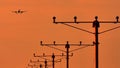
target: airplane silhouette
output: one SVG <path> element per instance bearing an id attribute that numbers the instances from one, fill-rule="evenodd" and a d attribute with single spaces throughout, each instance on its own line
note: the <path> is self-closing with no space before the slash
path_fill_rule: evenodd
<path id="1" fill-rule="evenodd" d="M 12 12 L 17 14 L 21 14 L 25 12 L 27 12 L 20 9 L 19 9 L 15 11 L 12 11 Z"/>

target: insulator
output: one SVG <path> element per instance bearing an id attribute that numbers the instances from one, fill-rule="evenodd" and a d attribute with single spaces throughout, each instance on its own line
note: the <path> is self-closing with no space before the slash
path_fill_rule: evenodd
<path id="1" fill-rule="evenodd" d="M 41 46 L 42 45 L 42 41 L 40 41 Z"/>
<path id="2" fill-rule="evenodd" d="M 76 24 L 77 20 L 77 17 L 75 15 L 74 17 L 74 21 Z"/>
<path id="3" fill-rule="evenodd" d="M 119 16 L 116 16 L 116 22 L 117 24 L 119 20 Z"/>
<path id="4" fill-rule="evenodd" d="M 53 42 L 54 46 L 56 42 L 54 40 Z"/>
<path id="5" fill-rule="evenodd" d="M 55 21 L 56 17 L 54 15 L 53 19 L 53 23 L 55 23 Z"/>

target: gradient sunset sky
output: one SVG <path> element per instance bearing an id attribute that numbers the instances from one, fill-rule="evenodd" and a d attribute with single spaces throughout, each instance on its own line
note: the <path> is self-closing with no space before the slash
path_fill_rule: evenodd
<path id="1" fill-rule="evenodd" d="M 41 55 L 44 53 L 48 54 L 52 54 L 53 52 L 56 54 L 61 54 L 62 52 L 44 46 L 40 46 L 40 42 L 41 40 L 45 43 L 51 43 L 56 40 L 56 43 L 62 43 L 66 44 L 66 41 L 69 41 L 71 43 L 78 43 L 78 45 L 80 40 L 84 43 L 92 43 L 94 40 L 94 35 L 76 29 L 60 24 L 54 24 L 52 19 L 53 15 L 57 17 L 57 21 L 73 21 L 73 16 L 77 16 L 79 21 L 94 21 L 94 16 L 98 16 L 100 21 L 115 21 L 115 17 L 120 15 L 120 1 L 118 0 L 0 0 L 0 32 L 0 68 L 26 68 L 26 67 L 30 68 L 28 66 L 30 59 L 37 60 L 38 58 L 33 58 L 33 53 L 35 53 L 39 55 Z M 99 35 L 99 44 L 100 42 L 99 49 L 99 68 L 120 68 L 120 45 L 120 29 L 116 29 L 116 30 L 109 32 L 104 33 Z M 70 58 L 70 68 L 95 68 L 95 57 L 94 52 L 95 54 L 94 45 L 93 47 L 89 47 L 73 52 L 74 56 Z M 92 24 L 72 24 L 72 25 L 94 32 L 94 27 L 93 29 Z M 113 27 L 120 26 L 120 24 L 101 24 L 99 30 L 100 32 Z M 56 64 L 56 68 L 66 68 L 66 59 L 63 59 L 62 62 Z M 19 9 L 24 10 L 28 12 L 26 12 L 22 14 L 17 14 L 11 12 Z M 71 50 L 79 47 L 72 47 L 71 45 Z M 65 51 L 65 47 L 59 47 L 57 48 L 61 48 Z"/>

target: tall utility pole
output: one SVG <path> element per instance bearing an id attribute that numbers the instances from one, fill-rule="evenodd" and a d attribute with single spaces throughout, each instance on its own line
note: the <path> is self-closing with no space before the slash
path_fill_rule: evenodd
<path id="1" fill-rule="evenodd" d="M 42 40 L 41 42 L 40 42 L 42 46 L 49 46 L 47 47 L 54 46 L 65 46 L 66 50 L 67 51 L 62 50 L 58 48 L 50 47 L 61 51 L 62 51 L 66 53 L 66 68 L 69 68 L 69 56 L 74 56 L 73 55 L 73 53 L 70 54 L 72 55 L 69 55 L 69 53 L 74 51 L 78 50 L 78 48 L 70 51 L 70 49 L 69 51 L 70 46 L 82 46 L 80 45 L 89 46 L 94 46 L 94 42 L 93 44 L 82 44 L 81 40 L 80 43 L 81 44 L 69 44 L 68 40 L 67 43 L 68 44 L 56 44 L 55 40 L 53 43 L 54 44 L 43 44 Z M 80 47 L 79 49 L 81 49 Z"/>
<path id="2" fill-rule="evenodd" d="M 100 23 L 120 23 L 118 20 L 119 18 L 120 17 L 116 16 L 116 21 L 98 21 L 98 17 L 96 16 L 94 21 L 77 21 L 77 17 L 75 15 L 74 20 L 73 22 L 56 22 L 56 17 L 53 17 L 53 23 L 58 24 L 58 23 L 63 24 L 76 29 L 87 32 L 91 34 L 95 34 L 95 53 L 96 61 L 95 59 L 96 65 L 95 63 L 96 66 L 94 67 L 99 68 L 99 51 L 98 53 L 99 49 L 97 48 L 99 48 L 98 44 L 99 46 L 99 36 L 97 35 L 104 33 L 115 29 L 120 28 L 120 26 L 109 29 L 101 32 L 99 32 Z M 91 32 L 87 30 L 76 27 L 68 24 L 66 23 L 78 23 L 76 24 L 83 23 L 93 23 L 93 27 L 95 28 L 95 33 L 93 32 Z"/>
<path id="3" fill-rule="evenodd" d="M 55 60 L 55 57 L 58 56 L 63 56 L 61 55 L 55 55 L 54 53 L 51 55 L 45 55 L 44 52 L 42 56 L 36 56 L 34 52 L 34 57 L 51 57 L 52 58 L 52 62 L 51 60 L 53 68 L 55 68 L 55 62 L 61 62 L 61 58 L 60 60 Z"/>

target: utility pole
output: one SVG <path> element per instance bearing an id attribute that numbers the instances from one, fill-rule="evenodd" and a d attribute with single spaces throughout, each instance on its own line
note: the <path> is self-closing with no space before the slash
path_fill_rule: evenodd
<path id="1" fill-rule="evenodd" d="M 55 60 L 55 57 L 58 56 L 63 56 L 61 55 L 55 55 L 54 53 L 51 55 L 45 55 L 44 52 L 42 56 L 36 56 L 34 52 L 34 57 L 51 57 L 52 58 L 52 62 L 51 60 L 53 68 L 55 68 L 55 62 L 61 62 L 61 58 L 60 60 Z"/>
<path id="2" fill-rule="evenodd" d="M 66 68 L 69 68 L 69 56 L 74 56 L 73 55 L 73 53 L 70 54 L 72 55 L 69 55 L 69 53 L 74 51 L 78 50 L 78 48 L 70 51 L 70 49 L 69 51 L 70 46 L 82 46 L 80 45 L 87 46 L 94 46 L 94 42 L 93 44 L 82 44 L 81 40 L 80 43 L 81 44 L 69 44 L 68 40 L 66 44 L 56 44 L 55 40 L 53 43 L 54 44 L 43 44 L 42 40 L 40 43 L 42 46 L 46 46 L 56 49 L 60 51 L 62 51 L 66 53 Z M 62 50 L 58 48 L 50 47 L 53 46 L 65 46 L 66 50 L 67 51 Z M 81 49 L 80 47 L 79 49 Z"/>
<path id="3" fill-rule="evenodd" d="M 43 68 L 42 64 L 40 64 L 40 68 Z"/>
<path id="4" fill-rule="evenodd" d="M 95 68 L 99 68 L 99 51 L 98 53 L 99 49 L 99 45 L 98 47 L 99 43 L 99 36 L 97 35 L 104 33 L 115 29 L 120 28 L 120 26 L 109 29 L 101 32 L 99 32 L 100 23 L 120 23 L 118 20 L 119 18 L 120 17 L 116 16 L 116 21 L 98 21 L 98 16 L 95 17 L 95 21 L 77 21 L 77 17 L 75 15 L 74 20 L 75 21 L 71 22 L 56 22 L 56 17 L 53 17 L 53 23 L 58 24 L 58 23 L 63 24 L 70 27 L 77 29 L 82 31 L 87 32 L 91 34 L 95 34 L 95 59 L 96 57 L 95 64 L 96 62 L 95 67 Z M 77 23 L 75 24 L 84 23 L 93 23 L 93 27 L 95 28 L 95 33 L 87 30 L 83 29 L 70 25 L 68 25 L 71 23 Z M 66 23 L 70 23 L 68 24 Z"/>
<path id="5" fill-rule="evenodd" d="M 41 61 L 38 59 L 39 60 L 35 61 L 30 60 L 31 63 L 37 63 L 44 62 L 44 64 L 45 68 L 48 68 L 48 62 L 52 62 L 51 61 L 47 61 L 45 58 L 45 61 Z M 42 64 L 40 64 L 40 67 L 42 67 Z"/>

